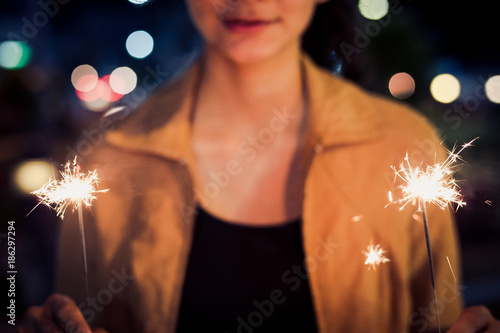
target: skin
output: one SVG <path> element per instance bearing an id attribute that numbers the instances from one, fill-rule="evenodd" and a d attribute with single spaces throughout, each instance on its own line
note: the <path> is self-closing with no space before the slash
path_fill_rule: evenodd
<path id="1" fill-rule="evenodd" d="M 106 333 L 106 330 L 99 328 L 91 330 L 75 302 L 70 298 L 64 295 L 58 294 L 52 294 L 43 305 L 30 307 L 25 315 L 23 323 L 18 329 L 18 333 L 38 333 L 42 332 L 53 333 L 57 332 L 100 333 Z"/>
<path id="2" fill-rule="evenodd" d="M 450 333 L 476 333 L 480 332 L 491 333 L 500 333 L 500 321 L 497 320 L 492 316 L 490 311 L 484 306 L 474 306 L 465 309 L 461 314 L 457 320 L 447 332 Z"/>
<path id="3" fill-rule="evenodd" d="M 221 13 L 213 10 L 215 5 L 210 1 L 190 0 L 188 6 L 192 19 L 206 41 L 204 64 L 198 93 L 193 126 L 193 149 L 196 162 L 193 174 L 198 202 L 207 210 L 225 220 L 242 222 L 254 225 L 267 225 L 284 223 L 301 215 L 303 178 L 299 163 L 300 157 L 304 152 L 303 139 L 304 101 L 300 68 L 300 37 L 310 21 L 317 2 L 301 0 L 267 1 L 241 1 L 239 5 Z M 270 142 L 252 141 L 260 132 L 269 128 L 273 110 L 285 110 L 294 116 L 281 131 L 275 132 Z M 219 188 L 217 195 L 208 195 L 206 188 L 214 180 L 210 173 L 224 171 L 227 161 L 237 161 L 242 171 L 231 178 Z M 226 24 L 228 20 L 265 21 L 257 30 L 234 29 Z M 244 155 L 238 148 L 242 143 L 244 147 L 253 146 L 257 153 L 253 156 Z"/>
<path id="4" fill-rule="evenodd" d="M 196 163 L 193 173 L 198 200 L 207 210 L 230 221 L 244 221 L 249 224 L 264 225 L 283 223 L 290 219 L 301 215 L 301 195 L 289 197 L 286 192 L 301 193 L 303 184 L 297 160 L 304 150 L 302 127 L 305 112 L 299 64 L 300 50 L 300 37 L 307 25 L 317 2 L 312 0 L 276 0 L 272 1 L 244 0 L 186 0 L 193 20 L 204 37 L 206 44 L 206 52 L 194 116 L 193 131 L 193 150 Z M 64 295 L 53 294 L 43 305 L 32 307 L 27 311 L 24 322 L 18 329 L 20 333 L 43 332 L 91 332 L 81 313 L 73 300 Z M 466 308 L 448 332 L 455 333 L 500 332 L 500 322 L 494 319 L 488 309 L 482 306 Z M 262 128 L 269 128 L 272 109 L 280 109 L 285 106 L 294 117 L 266 144 L 249 139 L 259 133 Z M 203 194 L 204 188 L 211 181 L 210 172 L 226 171 L 228 161 L 239 161 L 241 168 L 240 173 L 229 180 L 213 198 Z M 224 19 L 230 18 L 261 19 L 270 23 L 252 30 L 238 25 L 224 26 Z M 248 162 L 250 155 L 238 154 L 238 146 L 243 142 L 253 146 L 257 154 Z M 224 8 L 224 4 L 238 4 Z M 100 328 L 92 332 L 106 332 Z"/>

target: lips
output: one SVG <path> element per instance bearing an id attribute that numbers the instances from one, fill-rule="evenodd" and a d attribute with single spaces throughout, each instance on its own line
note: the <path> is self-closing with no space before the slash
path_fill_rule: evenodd
<path id="1" fill-rule="evenodd" d="M 260 28 L 263 28 L 277 22 L 279 20 L 267 20 L 257 19 L 235 18 L 227 18 L 223 20 L 224 26 L 233 31 L 240 31 L 240 32 L 256 30 Z"/>

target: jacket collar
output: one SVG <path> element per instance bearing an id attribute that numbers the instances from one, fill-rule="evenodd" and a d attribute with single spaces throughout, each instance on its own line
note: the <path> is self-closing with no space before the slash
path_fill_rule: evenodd
<path id="1" fill-rule="evenodd" d="M 382 133 L 383 126 L 381 113 L 376 107 L 375 98 L 355 85 L 318 67 L 308 58 L 304 56 L 306 83 L 309 96 L 309 105 L 310 129 L 317 140 L 324 148 L 340 145 L 353 144 L 373 139 Z"/>
<path id="2" fill-rule="evenodd" d="M 191 151 L 191 138 L 192 108 L 199 80 L 201 65 L 199 61 L 184 73 L 155 92 L 146 103 L 128 117 L 113 131 L 107 134 L 107 142 L 127 150 L 156 155 L 173 159 L 186 159 Z M 309 99 L 309 121 L 307 127 L 307 132 L 312 135 L 314 142 L 318 143 L 324 148 L 339 145 L 353 144 L 372 139 L 380 134 L 383 126 L 382 119 L 373 102 L 374 98 L 354 85 L 317 67 L 307 56 L 303 56 L 302 61 L 304 65 L 305 81 Z"/>

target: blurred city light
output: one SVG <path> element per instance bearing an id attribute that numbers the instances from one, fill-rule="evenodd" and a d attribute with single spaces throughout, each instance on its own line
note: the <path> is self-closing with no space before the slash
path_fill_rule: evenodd
<path id="1" fill-rule="evenodd" d="M 460 94 L 461 88 L 460 83 L 457 78 L 450 74 L 441 74 L 435 77 L 432 81 L 430 86 L 430 90 L 433 97 L 436 101 L 447 104 L 452 102 L 458 98 Z"/>
<path id="2" fill-rule="evenodd" d="M 31 48 L 26 43 L 18 41 L 5 41 L 0 44 L 0 67 L 12 70 L 24 68 L 28 64 L 31 59 Z"/>
<path id="3" fill-rule="evenodd" d="M 486 83 L 485 86 L 486 95 L 491 102 L 496 103 L 500 103 L 500 75 L 496 75 L 489 78 Z"/>
<path id="4" fill-rule="evenodd" d="M 76 67 L 73 71 L 71 77 L 71 81 L 75 89 L 84 92 L 88 92 L 95 88 L 97 84 L 98 80 L 98 74 L 96 70 L 91 66 L 86 64 Z"/>
<path id="5" fill-rule="evenodd" d="M 19 190 L 24 193 L 29 193 L 38 189 L 42 186 L 50 180 L 48 179 L 55 177 L 53 173 L 53 166 L 49 161 L 45 160 L 29 160 L 21 163 L 15 168 L 14 173 L 14 184 L 17 188 Z"/>
<path id="6" fill-rule="evenodd" d="M 98 79 L 97 83 L 94 88 L 88 91 L 82 91 L 75 89 L 77 95 L 82 101 L 84 106 L 91 111 L 95 111 L 99 112 L 104 111 L 109 107 L 111 103 L 119 100 L 124 95 L 113 91 L 110 86 L 110 75 L 107 75 L 102 78 Z"/>
<path id="7" fill-rule="evenodd" d="M 373 20 L 378 20 L 388 14 L 389 8 L 389 2 L 386 0 L 359 0 L 358 5 L 359 10 L 362 16 L 368 19 Z"/>
<path id="8" fill-rule="evenodd" d="M 131 92 L 136 88 L 137 82 L 137 76 L 135 72 L 131 68 L 124 66 L 125 67 L 120 67 L 116 69 L 111 73 L 109 81 L 111 89 L 115 92 L 119 94 L 123 95 L 127 94 Z"/>
<path id="9" fill-rule="evenodd" d="M 96 101 L 97 99 L 101 98 L 108 101 L 110 93 L 110 89 L 107 85 L 103 80 L 99 79 L 96 84 L 95 87 L 88 91 L 84 91 L 76 90 L 77 96 L 82 100 L 88 102 Z"/>
<path id="10" fill-rule="evenodd" d="M 110 102 L 104 99 L 100 98 L 97 99 L 92 101 L 86 101 L 82 100 L 82 103 L 85 108 L 91 111 L 97 112 L 101 112 L 106 111 L 111 104 Z"/>
<path id="11" fill-rule="evenodd" d="M 126 48 L 129 55 L 135 58 L 141 59 L 146 57 L 153 51 L 154 41 L 150 34 L 143 30 L 139 30 L 134 32 L 129 35 L 126 41 Z"/>
<path id="12" fill-rule="evenodd" d="M 150 0 L 128 0 L 130 3 L 138 5 L 142 5 L 148 2 Z"/>
<path id="13" fill-rule="evenodd" d="M 392 95 L 396 98 L 400 99 L 404 99 L 408 98 L 414 94 L 415 88 L 415 81 L 410 74 L 403 72 L 399 72 L 401 73 L 394 74 L 391 78 L 388 85 L 389 90 Z"/>
<path id="14" fill-rule="evenodd" d="M 110 85 L 110 79 L 111 75 L 105 75 L 100 81 L 104 82 L 106 91 L 101 97 L 106 100 L 110 102 L 114 102 L 117 101 L 123 97 L 123 94 L 121 94 L 113 90 Z"/>

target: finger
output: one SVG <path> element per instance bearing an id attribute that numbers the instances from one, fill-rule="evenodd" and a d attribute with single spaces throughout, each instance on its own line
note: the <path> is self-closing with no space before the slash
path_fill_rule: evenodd
<path id="1" fill-rule="evenodd" d="M 39 320 L 38 321 L 38 331 L 36 332 L 51 333 L 64 333 L 64 331 L 58 323 L 54 321 L 54 319 L 52 315 L 49 310 L 45 307 L 44 306 L 43 311 L 43 312 Z"/>
<path id="2" fill-rule="evenodd" d="M 47 301 L 47 307 L 49 310 L 51 315 L 66 332 L 92 333 L 82 314 L 74 301 L 70 298 L 64 295 L 58 294 L 53 294 Z"/>
<path id="3" fill-rule="evenodd" d="M 38 323 L 42 315 L 43 311 L 42 307 L 38 306 L 33 306 L 29 308 L 28 309 L 24 317 L 23 322 L 17 329 L 18 333 L 36 333 L 38 329 Z"/>
<path id="4" fill-rule="evenodd" d="M 489 321 L 487 325 L 487 329 L 486 329 L 485 333 L 500 333 L 500 321 L 499 321 L 492 316 L 491 316 Z"/>
<path id="5" fill-rule="evenodd" d="M 108 331 L 102 328 L 97 328 L 93 330 L 92 329 L 92 333 L 108 333 Z"/>
<path id="6" fill-rule="evenodd" d="M 18 327 L 18 333 L 34 333 L 41 332 L 60 333 L 58 332 L 64 333 L 60 326 L 55 323 L 49 313 L 48 316 L 46 309 L 40 306 L 35 306 L 30 308 L 29 308 L 25 316 L 24 321 L 20 327 Z"/>
<path id="7" fill-rule="evenodd" d="M 491 314 L 487 308 L 483 306 L 474 306 L 464 310 L 461 314 L 457 320 L 448 331 L 448 333 L 471 333 L 484 332 L 488 325 L 492 317 Z"/>

